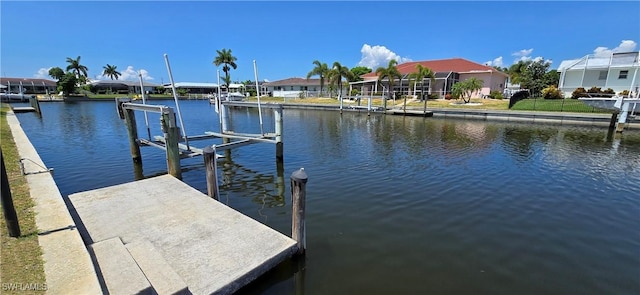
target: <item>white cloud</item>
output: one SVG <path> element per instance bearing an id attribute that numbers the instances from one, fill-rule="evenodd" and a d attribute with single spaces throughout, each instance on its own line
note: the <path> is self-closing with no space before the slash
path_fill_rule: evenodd
<path id="1" fill-rule="evenodd" d="M 50 68 L 40 68 L 37 72 L 37 73 L 32 76 L 35 78 L 45 79 L 50 78 L 48 73 L 49 71 L 52 67 L 48 67 Z"/>
<path id="2" fill-rule="evenodd" d="M 154 78 L 150 76 L 149 75 L 148 71 L 144 69 L 136 70 L 135 70 L 133 66 L 128 66 L 125 71 L 120 71 L 121 75 L 118 79 L 121 80 L 129 81 L 133 80 L 137 81 L 138 79 L 138 71 L 142 76 L 143 80 L 153 80 Z M 110 79 L 110 78 L 101 74 L 100 75 L 96 75 L 96 79 L 99 80 L 103 80 Z"/>
<path id="3" fill-rule="evenodd" d="M 612 53 L 621 52 L 630 52 L 635 50 L 637 46 L 636 42 L 632 40 L 622 40 L 620 44 L 616 47 L 612 49 L 606 48 L 608 47 L 601 47 L 603 46 L 598 47 L 593 51 L 595 56 L 602 57 L 607 57 L 611 55 Z"/>
<path id="4" fill-rule="evenodd" d="M 485 62 L 486 65 L 489 66 L 502 67 L 503 65 L 503 58 L 504 57 L 500 56 L 490 61 Z"/>
<path id="5" fill-rule="evenodd" d="M 532 48 L 530 49 L 523 49 L 516 52 L 512 53 L 512 56 L 521 57 L 521 58 L 524 57 L 530 56 L 534 49 Z"/>
<path id="6" fill-rule="evenodd" d="M 365 43 L 361 49 L 362 57 L 360 61 L 358 62 L 358 66 L 365 66 L 370 68 L 375 71 L 378 67 L 386 67 L 391 60 L 394 59 L 400 64 L 406 62 L 411 61 L 411 59 L 402 57 L 390 50 L 384 46 L 379 45 L 371 46 Z"/>
<path id="7" fill-rule="evenodd" d="M 534 50 L 535 49 L 532 48 L 528 49 L 523 49 L 516 52 L 512 53 L 512 56 L 515 56 L 516 58 L 513 63 L 517 63 L 520 61 L 531 61 L 536 62 L 544 60 L 544 58 L 540 56 L 535 57 L 535 58 L 531 56 L 531 55 Z M 547 58 L 546 62 L 550 64 L 552 63 L 552 60 L 548 59 Z"/>

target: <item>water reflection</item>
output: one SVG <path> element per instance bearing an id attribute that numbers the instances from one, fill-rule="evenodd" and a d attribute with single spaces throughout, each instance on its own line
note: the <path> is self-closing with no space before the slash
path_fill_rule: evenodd
<path id="1" fill-rule="evenodd" d="M 284 184 L 284 165 L 281 163 L 276 166 L 276 177 L 272 174 L 266 174 L 239 164 L 233 161 L 230 152 L 223 158 L 218 160 L 219 166 L 222 166 L 222 182 L 219 187 L 221 191 L 233 192 L 242 195 L 247 192 L 252 192 L 243 196 L 249 196 L 253 202 L 261 206 L 260 210 L 265 208 L 281 207 L 285 205 Z"/>

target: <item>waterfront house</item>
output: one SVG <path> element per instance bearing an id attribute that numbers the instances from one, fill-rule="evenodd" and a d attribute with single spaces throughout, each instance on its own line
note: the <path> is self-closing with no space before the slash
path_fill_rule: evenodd
<path id="1" fill-rule="evenodd" d="M 99 94 L 114 93 L 119 94 L 140 93 L 140 81 L 113 80 L 93 80 L 88 84 L 92 86 L 92 92 Z M 151 83 L 145 81 L 143 84 L 145 93 L 156 93 L 156 87 L 161 86 L 157 84 Z"/>
<path id="2" fill-rule="evenodd" d="M 598 87 L 604 90 L 608 88 L 612 89 L 617 93 L 627 90 L 637 93 L 640 82 L 639 72 L 640 66 L 640 51 L 635 52 L 624 52 L 605 55 L 586 55 L 582 58 L 562 61 L 558 69 L 560 73 L 559 89 L 564 93 L 565 97 L 570 97 L 574 90 L 581 87 L 587 90 L 592 87 Z"/>
<path id="3" fill-rule="evenodd" d="M 307 79 L 303 78 L 295 77 L 264 83 L 266 90 L 271 96 L 297 98 L 301 96 L 308 97 L 316 97 L 319 95 L 320 87 L 320 79 L 314 78 Z M 326 78 L 324 88 L 328 87 L 327 79 Z"/>
<path id="4" fill-rule="evenodd" d="M 446 94 L 451 93 L 452 84 L 474 77 L 484 82 L 482 89 L 471 96 L 474 97 L 480 97 L 489 95 L 491 91 L 498 91 L 502 93 L 505 89 L 508 77 L 506 73 L 499 71 L 492 67 L 477 63 L 461 58 L 446 59 L 409 62 L 400 64 L 396 67 L 402 76 L 402 79 L 396 81 L 393 91 L 398 95 L 405 95 L 414 92 L 409 86 L 409 75 L 415 72 L 418 64 L 430 69 L 435 73 L 435 82 L 430 88 L 431 94 L 435 94 L 442 98 Z M 378 77 L 373 68 L 373 72 L 360 76 L 364 81 L 350 82 L 350 88 L 359 89 L 361 94 L 367 95 L 371 92 L 384 95 L 388 94 L 387 84 L 387 80 L 383 79 L 382 83 L 376 83 Z M 425 78 L 425 91 L 429 90 L 430 79 Z M 420 93 L 420 87 L 417 87 L 417 93 Z"/>
<path id="5" fill-rule="evenodd" d="M 12 93 L 37 94 L 52 94 L 56 92 L 57 85 L 55 81 L 45 79 L 35 78 L 22 78 L 0 77 L 0 84 L 3 92 Z"/>

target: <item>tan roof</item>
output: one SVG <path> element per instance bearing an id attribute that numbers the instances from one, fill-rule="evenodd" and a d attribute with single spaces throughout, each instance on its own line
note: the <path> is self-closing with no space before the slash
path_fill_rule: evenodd
<path id="1" fill-rule="evenodd" d="M 299 78 L 295 77 L 293 78 L 289 78 L 281 80 L 265 83 L 262 85 L 269 86 L 319 86 L 320 84 L 320 79 L 316 78 L 304 79 L 306 78 Z M 326 80 L 325 78 L 325 82 L 326 84 Z"/>
<path id="2" fill-rule="evenodd" d="M 7 86 L 8 84 L 15 85 L 19 85 L 21 81 L 23 86 L 32 86 L 32 81 L 34 85 L 39 86 L 43 86 L 43 81 L 46 86 L 55 86 L 57 85 L 55 81 L 50 80 L 46 79 L 34 78 L 18 78 L 4 77 L 0 77 L 0 84 Z"/>
<path id="3" fill-rule="evenodd" d="M 398 71 L 403 75 L 416 72 L 416 65 L 420 64 L 424 67 L 430 68 L 433 72 L 454 72 L 461 73 L 484 72 L 491 72 L 503 74 L 506 78 L 507 74 L 499 71 L 492 67 L 473 62 L 462 58 L 453 58 L 449 59 L 433 60 L 426 61 L 406 62 L 397 66 Z M 368 80 L 377 77 L 375 70 L 371 73 L 366 74 L 361 77 Z"/>

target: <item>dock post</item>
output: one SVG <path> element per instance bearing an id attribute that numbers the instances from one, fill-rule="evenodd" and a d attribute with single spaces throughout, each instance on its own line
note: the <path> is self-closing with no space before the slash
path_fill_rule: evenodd
<path id="1" fill-rule="evenodd" d="M 180 156 L 178 144 L 180 136 L 180 131 L 176 124 L 176 119 L 175 114 L 172 109 L 167 107 L 168 108 L 163 108 L 161 119 L 162 130 L 163 130 L 165 141 L 167 163 L 168 173 L 176 178 L 181 179 L 181 175 Z"/>
<path id="2" fill-rule="evenodd" d="M 403 111 L 403 112 L 406 117 L 406 112 L 407 98 L 408 97 L 404 96 Z"/>
<path id="3" fill-rule="evenodd" d="M 616 122 L 618 117 L 618 112 L 613 111 L 610 121 L 609 128 L 610 130 L 615 129 Z"/>
<path id="4" fill-rule="evenodd" d="M 124 111 L 122 108 L 122 104 L 127 102 L 131 102 L 131 99 L 127 98 L 115 98 L 116 103 L 116 107 L 120 119 L 125 119 L 124 115 Z"/>
<path id="5" fill-rule="evenodd" d="M 227 132 L 228 132 L 229 124 L 229 113 L 228 115 L 229 110 L 228 106 L 224 105 L 226 104 L 221 104 L 220 109 L 220 115 L 222 119 L 221 126 L 223 134 Z"/>
<path id="6" fill-rule="evenodd" d="M 297 242 L 297 250 L 296 254 L 300 255 L 304 254 L 306 247 L 306 226 L 305 221 L 306 189 L 306 185 L 308 178 L 303 167 L 292 173 L 291 178 L 292 202 L 292 239 Z"/>
<path id="7" fill-rule="evenodd" d="M 368 100 L 367 111 L 367 116 L 370 116 L 371 109 L 373 96 L 370 96 Z"/>
<path id="8" fill-rule="evenodd" d="M 276 158 L 279 162 L 283 160 L 283 144 L 282 140 L 283 126 L 283 107 L 281 103 L 278 107 L 274 108 L 275 131 L 276 151 Z"/>
<path id="9" fill-rule="evenodd" d="M 285 187 L 284 169 L 284 165 L 283 161 L 276 161 L 276 182 L 279 200 L 283 200 L 282 201 L 284 205 L 285 195 Z"/>
<path id="10" fill-rule="evenodd" d="M 219 195 L 217 171 L 217 163 L 215 145 L 211 146 L 208 146 L 203 149 L 203 156 L 206 169 L 206 174 L 207 188 L 208 196 L 218 201 L 220 200 Z"/>
<path id="11" fill-rule="evenodd" d="M 427 94 L 426 98 L 422 92 L 421 95 L 424 101 L 423 114 L 424 117 L 426 117 L 427 111 L 427 101 L 429 96 Z"/>
<path id="12" fill-rule="evenodd" d="M 123 113 L 127 128 L 129 138 L 130 148 L 131 155 L 134 163 L 141 163 L 141 155 L 140 148 L 138 142 L 137 127 L 134 110 L 128 109 L 123 109 Z"/>
<path id="13" fill-rule="evenodd" d="M 618 121 L 616 127 L 616 132 L 620 133 L 623 132 L 626 123 L 629 110 L 629 104 L 630 103 L 626 102 L 622 104 L 622 105 L 619 116 L 618 117 Z"/>
<path id="14" fill-rule="evenodd" d="M 39 101 L 37 98 L 37 96 L 33 96 L 28 100 L 30 100 L 30 104 L 33 108 L 38 114 L 40 116 L 42 116 L 40 107 L 39 102 Z"/>
<path id="15" fill-rule="evenodd" d="M 10 237 L 19 237 L 21 234 L 17 216 L 13 202 L 7 174 L 1 149 L 0 150 L 1 172 L 1 200 L 4 216 L 5 222 L 7 226 L 8 232 Z"/>

